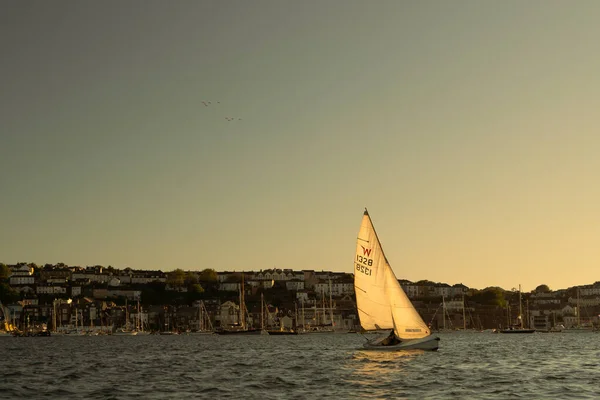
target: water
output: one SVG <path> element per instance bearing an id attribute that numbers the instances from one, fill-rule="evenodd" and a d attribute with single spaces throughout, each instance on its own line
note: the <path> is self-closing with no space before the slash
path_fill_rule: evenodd
<path id="1" fill-rule="evenodd" d="M 600 394 L 600 333 L 507 335 L 486 333 L 441 333 L 440 351 L 436 352 L 367 352 L 359 349 L 364 339 L 358 334 L 328 334 L 285 336 L 121 336 L 25 338 L 0 338 L 0 398 L 139 399 L 267 399 L 433 398 L 463 398 L 494 399 L 519 398 L 597 398 Z"/>

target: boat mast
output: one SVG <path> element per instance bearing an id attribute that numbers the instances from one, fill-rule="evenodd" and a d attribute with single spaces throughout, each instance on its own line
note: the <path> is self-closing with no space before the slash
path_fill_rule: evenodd
<path id="1" fill-rule="evenodd" d="M 331 279 L 329 279 L 329 298 L 330 312 L 330 316 L 332 327 L 336 325 L 334 323 L 333 312 L 332 291 Z"/>
<path id="2" fill-rule="evenodd" d="M 526 315 L 527 327 L 530 328 L 530 315 L 528 299 L 526 301 Z"/>
<path id="3" fill-rule="evenodd" d="M 242 298 L 242 292 L 241 283 L 238 287 L 239 291 L 239 304 L 238 319 L 238 323 L 241 327 L 242 325 L 242 303 L 243 305 Z"/>
<path id="4" fill-rule="evenodd" d="M 325 289 L 323 285 L 322 288 L 322 315 L 323 313 L 322 325 L 325 325 L 326 318 L 325 309 Z"/>
<path id="5" fill-rule="evenodd" d="M 264 296 L 262 292 L 261 295 L 261 330 L 264 330 Z"/>
<path id="6" fill-rule="evenodd" d="M 205 316 L 203 307 L 204 305 L 203 301 L 201 299 L 199 306 L 199 331 L 203 332 L 204 331 L 206 330 Z"/>
<path id="7" fill-rule="evenodd" d="M 523 322 L 522 308 L 521 295 L 521 285 L 519 285 L 519 313 L 520 325 L 521 329 L 524 329 Z"/>
<path id="8" fill-rule="evenodd" d="M 465 310 L 465 306 L 464 291 L 462 295 L 463 309 L 463 330 L 467 331 L 466 330 L 466 321 Z"/>
<path id="9" fill-rule="evenodd" d="M 298 329 L 298 314 L 297 301 L 294 302 L 295 309 L 294 322 L 295 326 L 294 328 L 297 333 Z"/>
<path id="10" fill-rule="evenodd" d="M 241 324 L 243 329 L 247 328 L 246 327 L 245 314 L 245 310 L 244 281 L 244 274 L 242 271 L 241 291 L 241 302 L 240 306 L 241 318 Z"/>
<path id="11" fill-rule="evenodd" d="M 304 331 L 305 329 L 305 319 L 304 304 L 304 300 L 303 297 L 301 301 L 302 309 L 302 325 Z"/>
<path id="12" fill-rule="evenodd" d="M 446 311 L 445 298 L 443 294 L 442 298 L 443 304 L 442 302 L 443 313 L 442 311 L 443 317 L 443 330 L 447 329 L 446 328 Z"/>
<path id="13" fill-rule="evenodd" d="M 54 332 L 57 332 L 57 323 L 56 306 L 56 299 L 54 299 L 53 304 L 53 324 Z"/>
<path id="14" fill-rule="evenodd" d="M 580 291 L 578 286 L 577 288 L 577 326 L 579 329 L 580 325 Z"/>

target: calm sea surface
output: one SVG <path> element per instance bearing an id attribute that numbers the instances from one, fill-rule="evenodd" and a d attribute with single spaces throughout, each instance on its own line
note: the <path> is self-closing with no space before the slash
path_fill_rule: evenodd
<path id="1" fill-rule="evenodd" d="M 287 336 L 156 336 L 132 337 L 114 336 L 78 337 L 0 338 L 0 398 L 130 399 L 228 398 L 232 399 L 411 398 L 561 398 L 600 398 L 600 333 L 537 333 L 529 335 L 509 335 L 485 333 L 442 333 L 439 352 L 404 352 L 390 353 L 368 352 L 360 350 L 364 337 L 357 334 L 326 334 Z"/>

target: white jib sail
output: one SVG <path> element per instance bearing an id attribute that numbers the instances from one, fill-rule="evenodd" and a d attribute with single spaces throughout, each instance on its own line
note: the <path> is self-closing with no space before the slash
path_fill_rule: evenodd
<path id="1" fill-rule="evenodd" d="M 386 329 L 394 329 L 396 335 L 402 339 L 415 339 L 428 336 L 430 331 L 402 289 L 383 252 L 382 248 L 367 211 L 365 211 L 358 236 L 354 268 L 355 278 L 354 282 L 358 312 L 361 324 L 365 330 Z"/>

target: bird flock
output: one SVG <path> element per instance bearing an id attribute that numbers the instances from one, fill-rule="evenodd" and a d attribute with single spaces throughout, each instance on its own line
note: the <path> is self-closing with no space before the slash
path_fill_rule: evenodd
<path id="1" fill-rule="evenodd" d="M 220 101 L 212 102 L 214 101 L 202 101 L 202 104 L 206 107 L 208 107 L 216 104 L 220 104 Z M 242 118 L 240 118 L 228 116 L 223 117 L 229 122 L 236 121 L 236 120 L 241 122 Z"/>

